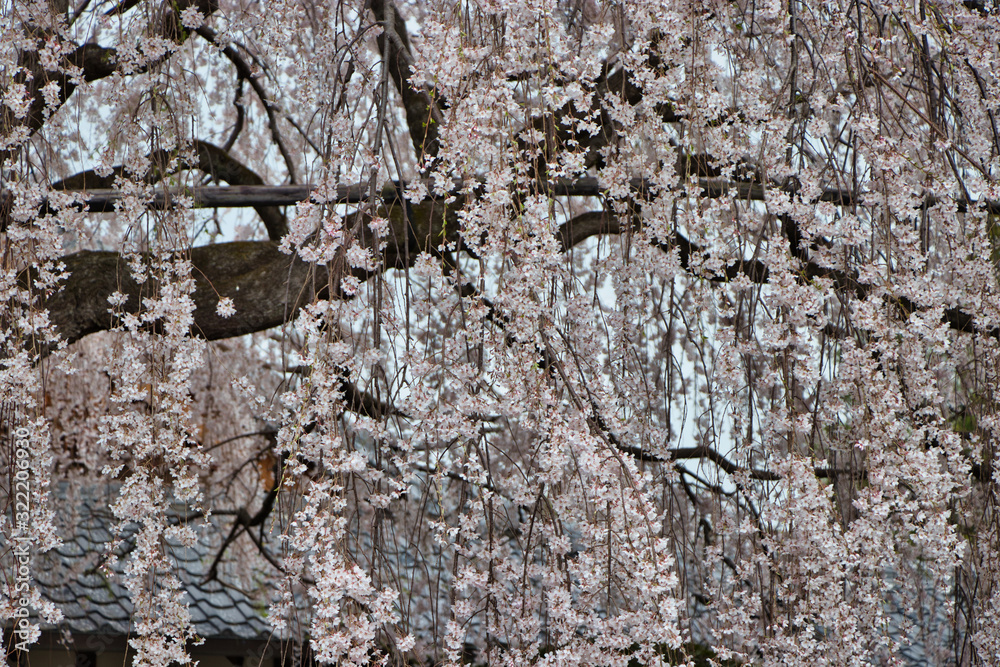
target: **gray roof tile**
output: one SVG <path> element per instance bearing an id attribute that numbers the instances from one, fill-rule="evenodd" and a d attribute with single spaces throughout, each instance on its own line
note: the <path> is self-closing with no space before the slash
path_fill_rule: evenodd
<path id="1" fill-rule="evenodd" d="M 84 492 L 76 513 L 69 519 L 63 545 L 35 559 L 34 568 L 35 579 L 43 595 L 62 609 L 65 619 L 57 629 L 80 633 L 128 634 L 131 626 L 132 606 L 121 577 L 130 545 L 138 527 L 133 524 L 123 528 L 123 543 L 115 551 L 120 560 L 113 568 L 115 574 L 108 576 L 102 566 L 106 564 L 107 542 L 113 538 L 108 529 L 114 522 L 107 508 L 110 495 L 106 492 Z M 251 639 L 267 639 L 273 632 L 256 603 L 240 591 L 225 586 L 218 581 L 204 582 L 205 575 L 220 546 L 203 537 L 193 548 L 168 543 L 168 550 L 178 576 L 185 588 L 196 633 L 206 639 L 221 637 Z"/>

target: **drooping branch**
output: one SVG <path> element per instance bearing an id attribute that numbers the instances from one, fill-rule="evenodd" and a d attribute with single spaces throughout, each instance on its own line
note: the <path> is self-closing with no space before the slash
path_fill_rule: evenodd
<path id="1" fill-rule="evenodd" d="M 72 43 L 59 37 L 62 42 L 61 51 L 66 54 L 60 58 L 57 69 L 53 71 L 45 67 L 36 51 L 23 51 L 19 53 L 19 64 L 25 69 L 14 78 L 15 83 L 26 85 L 30 101 L 28 112 L 23 118 L 17 118 L 10 107 L 4 106 L 0 112 L 0 127 L 8 137 L 17 126 L 27 127 L 29 135 L 41 128 L 48 116 L 66 102 L 76 88 L 80 79 L 89 82 L 105 78 L 118 71 L 119 57 L 117 50 L 89 42 L 74 48 Z M 180 26 L 180 12 L 189 7 L 194 7 L 205 16 L 213 14 L 218 8 L 217 0 L 167 0 L 156 24 L 150 26 L 150 32 L 169 39 L 183 41 L 188 33 Z M 46 109 L 46 99 L 43 90 L 49 84 L 55 82 L 58 92 L 58 99 Z M 0 161 L 9 157 L 11 149 L 2 149 L 0 153 Z M 160 60 L 170 56 L 168 51 Z M 147 68 L 155 63 L 147 63 Z"/>
<path id="2" fill-rule="evenodd" d="M 292 255 L 283 254 L 274 241 L 215 244 L 189 250 L 195 287 L 192 297 L 195 307 L 192 333 L 209 340 L 239 336 L 282 325 L 294 318 L 300 308 L 319 298 L 329 298 L 332 281 L 328 267 L 309 264 Z M 154 296 L 155 282 L 135 283 L 124 256 L 111 252 L 81 252 L 63 258 L 69 275 L 64 288 L 39 303 L 49 311 L 50 320 L 65 340 L 72 342 L 90 333 L 115 327 L 123 313 L 139 314 L 143 298 Z M 432 199 L 412 206 L 404 217 L 397 184 L 389 184 L 382 190 L 383 202 L 375 211 L 389 220 L 390 229 L 377 271 L 408 265 L 422 251 L 433 251 L 443 239 L 458 240 L 459 224 L 454 211 L 462 206 L 461 200 L 450 208 Z M 739 466 L 714 449 L 705 447 L 670 450 L 660 455 L 632 448 L 618 440 L 593 404 L 592 422 L 619 452 L 642 460 L 664 462 L 686 458 L 711 460 L 721 471 L 763 481 L 779 479 L 774 472 Z M 638 220 L 623 221 L 607 212 L 589 212 L 567 221 L 557 233 L 563 252 L 594 235 L 618 234 L 637 229 Z M 857 298 L 864 298 L 872 289 L 848 275 L 802 258 L 801 281 L 821 276 L 831 279 L 838 290 L 853 292 Z M 345 379 L 341 387 L 347 409 L 372 416 L 400 415 L 391 406 L 383 405 Z M 763 261 L 733 261 L 717 274 L 704 276 L 710 280 L 724 282 L 743 274 L 756 284 L 768 282 L 770 273 Z M 653 241 L 665 251 L 678 253 L 682 269 L 693 270 L 692 258 L 708 251 L 676 231 L 670 239 Z M 954 308 L 945 311 L 943 318 L 953 329 L 1000 337 L 1000 331 L 978 331 L 971 315 Z M 231 197 L 229 205 L 239 205 L 239 196 L 251 199 L 256 195 L 275 196 L 276 188 L 201 188 L 214 197 L 225 191 Z M 586 182 L 550 184 L 550 189 L 561 194 L 590 193 L 597 184 Z M 368 189 L 355 185 L 337 191 L 343 201 L 362 201 Z M 215 312 L 221 296 L 233 299 L 237 315 L 225 319 Z M 128 297 L 116 315 L 112 313 L 108 299 L 115 291 Z M 905 315 L 924 307 L 902 298 L 895 301 Z M 299 199 L 310 194 L 300 186 L 285 186 L 283 197 L 292 191 Z M 491 321 L 503 328 L 503 316 L 489 303 Z M 114 199 L 108 195 L 103 205 L 113 205 Z M 366 278 L 370 273 L 355 271 Z M 169 199 L 158 202 L 168 206 Z"/>

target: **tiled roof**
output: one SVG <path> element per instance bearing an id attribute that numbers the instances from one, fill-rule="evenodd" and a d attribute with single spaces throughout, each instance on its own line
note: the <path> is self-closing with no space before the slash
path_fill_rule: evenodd
<path id="1" fill-rule="evenodd" d="M 90 490 L 68 510 L 63 545 L 34 559 L 32 573 L 44 597 L 56 604 L 66 617 L 57 627 L 43 625 L 43 629 L 92 634 L 124 636 L 130 634 L 132 609 L 121 573 L 138 527 L 134 524 L 125 527 L 122 543 L 115 552 L 120 558 L 107 576 L 103 567 L 107 557 L 107 543 L 113 537 L 108 528 L 115 523 L 108 506 L 115 496 L 112 489 Z M 264 615 L 264 608 L 242 591 L 215 580 L 204 582 L 220 545 L 210 543 L 210 533 L 217 533 L 229 527 L 222 519 L 211 519 L 218 524 L 218 531 L 199 531 L 200 541 L 192 548 L 174 544 L 168 545 L 169 556 L 177 566 L 176 573 L 184 586 L 196 632 L 201 638 L 266 639 L 273 633 Z M 58 498 L 54 502 L 72 502 L 67 498 Z M 54 496 L 64 496 L 57 491 Z"/>

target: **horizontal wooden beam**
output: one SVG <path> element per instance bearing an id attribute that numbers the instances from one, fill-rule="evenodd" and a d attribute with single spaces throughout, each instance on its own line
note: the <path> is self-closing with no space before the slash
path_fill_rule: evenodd
<path id="1" fill-rule="evenodd" d="M 340 185 L 335 192 L 316 197 L 318 185 L 304 184 L 272 186 L 216 186 L 158 190 L 150 203 L 150 208 L 161 209 L 172 206 L 171 201 L 182 195 L 191 197 L 196 208 L 234 208 L 264 206 L 286 206 L 309 200 L 336 203 L 357 203 L 368 200 L 372 194 L 372 188 L 366 184 Z M 700 178 L 690 184 L 701 190 L 701 196 L 716 198 L 731 193 L 741 199 L 761 201 L 765 200 L 765 189 L 760 183 L 728 180 L 720 178 Z M 588 197 L 602 197 L 608 195 L 609 187 L 594 176 L 575 179 L 563 179 L 539 183 L 534 191 L 551 196 Z M 123 196 L 119 189 L 99 189 L 85 192 L 89 212 L 112 212 Z M 821 194 L 821 199 L 848 206 L 860 199 L 845 191 L 831 189 Z M 375 196 L 385 199 L 396 199 L 406 183 L 388 182 L 381 188 L 375 188 Z M 649 179 L 633 178 L 629 184 L 631 191 L 639 194 L 651 192 L 655 187 Z M 464 182 L 456 179 L 449 190 L 449 194 L 456 194 L 466 189 L 479 190 L 482 181 Z M 775 184 L 773 189 L 787 191 L 789 187 Z"/>
<path id="2" fill-rule="evenodd" d="M 313 185 L 300 185 L 260 186 L 217 186 L 162 190 L 158 189 L 149 205 L 152 209 L 162 209 L 172 207 L 179 196 L 191 197 L 195 208 L 237 208 L 263 206 L 287 206 L 310 200 L 317 188 Z M 109 189 L 86 191 L 89 212 L 112 212 L 123 197 L 119 190 Z M 360 185 L 339 187 L 335 196 L 329 199 L 339 202 L 354 203 L 366 200 L 370 195 Z"/>
<path id="3" fill-rule="evenodd" d="M 373 188 L 368 184 L 339 185 L 334 192 L 323 194 L 316 185 L 278 185 L 210 186 L 187 188 L 157 188 L 148 204 L 149 208 L 159 210 L 173 207 L 180 196 L 190 197 L 195 208 L 233 208 L 294 205 L 304 201 L 355 204 L 368 200 L 373 195 L 387 201 L 397 200 L 407 183 L 388 182 L 380 188 Z M 747 201 L 765 201 L 768 191 L 795 194 L 799 188 L 798 182 L 793 179 L 772 183 L 767 188 L 757 181 L 738 181 L 721 178 L 699 178 L 688 181 L 688 192 L 693 196 L 716 198 L 728 195 Z M 551 196 L 580 197 L 606 197 L 609 192 L 609 186 L 594 176 L 535 183 L 534 192 Z M 125 196 L 119 189 L 95 189 L 82 192 L 88 211 L 94 213 L 112 213 Z M 862 206 L 874 204 L 879 193 L 859 193 L 837 188 L 825 188 L 816 199 L 840 206 Z M 641 200 L 657 188 L 649 179 L 635 178 L 629 182 L 630 191 Z M 0 232 L 6 228 L 13 201 L 10 192 L 0 192 Z M 463 181 L 455 179 L 448 191 L 449 195 L 470 191 L 474 193 L 482 188 L 482 181 Z M 973 208 L 982 205 L 992 213 L 1000 213 L 1000 201 L 972 202 Z M 941 201 L 929 195 L 923 201 L 923 208 L 931 207 Z M 969 209 L 969 202 L 959 198 L 956 202 L 959 212 Z"/>

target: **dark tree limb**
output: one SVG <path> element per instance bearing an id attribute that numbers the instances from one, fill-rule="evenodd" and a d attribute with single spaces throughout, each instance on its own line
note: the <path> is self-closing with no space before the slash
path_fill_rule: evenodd
<path id="1" fill-rule="evenodd" d="M 437 155 L 440 147 L 439 129 L 444 120 L 436 93 L 428 88 L 414 88 L 410 82 L 413 61 L 410 43 L 405 22 L 393 0 L 372 0 L 371 7 L 376 19 L 383 26 L 383 32 L 378 37 L 379 51 L 389 56 L 384 64 L 402 99 L 411 138 L 418 164 Z"/>
<path id="2" fill-rule="evenodd" d="M 339 379 L 339 387 L 343 394 L 346 409 L 357 414 L 378 420 L 383 418 L 396 416 L 408 419 L 408 415 L 400 411 L 390 403 L 380 401 L 369 392 L 359 388 L 354 382 L 350 380 L 345 370 Z"/>
<path id="3" fill-rule="evenodd" d="M 707 459 L 713 463 L 721 470 L 730 475 L 746 474 L 752 479 L 763 481 L 776 481 L 781 479 L 780 475 L 771 471 L 740 467 L 731 461 L 712 447 L 705 446 L 678 448 L 666 450 L 667 457 L 655 455 L 639 448 L 623 445 L 618 445 L 619 450 L 632 456 L 638 460 L 654 462 Z"/>
<path id="4" fill-rule="evenodd" d="M 560 226 L 557 234 L 564 252 L 587 238 L 599 235 L 624 233 L 630 229 L 637 229 L 630 223 L 623 225 L 617 216 L 604 211 L 591 211 L 579 215 Z M 837 290 L 850 293 L 863 301 L 873 290 L 873 286 L 858 281 L 857 276 L 831 267 L 823 266 L 809 259 L 808 255 L 795 241 L 791 245 L 792 254 L 800 261 L 801 269 L 797 277 L 798 282 L 807 283 L 816 278 L 830 279 Z M 714 282 L 729 282 L 743 274 L 754 284 L 766 284 L 770 278 L 770 270 L 766 264 L 756 259 L 733 261 L 726 265 L 723 272 L 704 276 Z M 974 316 L 958 308 L 953 307 L 945 310 L 941 320 L 954 330 L 966 333 L 978 333 L 1000 341 L 1000 327 L 985 329 L 976 325 Z M 691 271 L 691 257 L 698 255 L 707 256 L 707 250 L 692 242 L 680 232 L 674 232 L 671 239 L 664 241 L 656 241 L 658 247 L 665 252 L 677 251 L 681 267 L 687 271 Z M 907 319 L 911 313 L 928 309 L 904 296 L 892 298 Z M 797 238 L 793 232 L 792 240 Z"/>
<path id="5" fill-rule="evenodd" d="M 218 186 L 159 190 L 149 204 L 150 209 L 162 209 L 171 206 L 170 199 L 179 194 L 192 197 L 197 208 L 227 208 L 292 205 L 309 200 L 317 188 L 314 184 L 297 185 L 271 185 L 222 187 Z M 575 179 L 560 179 L 538 182 L 534 187 L 550 196 L 579 197 L 605 197 L 608 191 L 595 176 Z M 717 198 L 732 192 L 740 199 L 758 201 L 765 200 L 765 190 L 760 184 L 722 179 L 698 179 L 696 187 L 701 190 L 701 196 Z M 111 212 L 122 198 L 121 191 L 111 188 L 112 180 L 101 180 L 89 170 L 86 177 L 79 175 L 70 178 L 85 178 L 88 210 L 92 212 Z M 341 185 L 326 200 L 347 204 L 367 201 L 370 197 L 370 184 L 366 182 L 347 186 Z M 861 196 L 833 188 L 824 191 L 818 200 L 846 205 L 861 203 Z M 653 190 L 650 181 L 636 177 L 630 181 L 630 187 L 638 198 L 646 197 Z M 405 189 L 405 183 L 387 183 L 378 194 L 384 200 L 398 200 L 399 192 Z M 480 184 L 456 179 L 448 196 L 455 196 Z M 67 179 L 56 184 L 55 189 L 83 189 L 78 187 L 63 187 L 71 181 Z M 1000 202 L 988 202 L 989 209 L 1000 213 Z M 6 228 L 7 217 L 0 217 L 0 229 Z M 775 188 L 793 192 L 792 186 L 783 187 L 775 183 Z M 959 200 L 959 210 L 965 210 L 966 202 Z M 927 205 L 933 205 L 937 200 L 928 200 Z M 104 187 L 90 187 L 90 182 Z M 10 197 L 1 192 L 0 197 Z"/>
<path id="6" fill-rule="evenodd" d="M 253 540 L 261 553 L 278 571 L 285 572 L 282 567 L 260 540 L 255 538 L 251 528 L 263 525 L 272 512 L 281 486 L 277 481 L 288 455 L 283 455 L 280 459 L 275 461 L 273 473 L 276 481 L 274 487 L 267 491 L 260 508 L 257 512 L 251 515 L 245 506 L 238 509 L 235 514 L 235 520 L 227 537 L 218 550 L 216 556 L 204 578 L 202 584 L 216 579 L 218 575 L 218 566 L 229 547 L 239 536 L 242 532 L 246 532 Z M 273 432 L 269 437 L 274 440 Z"/>
<path id="7" fill-rule="evenodd" d="M 543 137 L 541 145 L 536 146 L 519 139 L 519 147 L 523 150 L 539 149 L 533 173 L 540 178 L 547 173 L 547 164 L 555 160 L 557 155 L 568 146 L 572 146 L 585 154 L 584 165 L 587 169 L 604 165 L 602 150 L 618 136 L 619 124 L 614 121 L 606 97 L 612 96 L 631 106 L 637 106 L 643 99 L 643 92 L 632 72 L 623 67 L 614 68 L 610 63 L 605 62 L 602 69 L 602 75 L 588 92 L 591 100 L 589 108 L 582 112 L 577 109 L 575 103 L 570 102 L 550 113 L 533 117 L 529 125 Z M 659 103 L 654 112 L 665 122 L 679 122 L 683 117 L 672 103 Z M 664 67 L 664 62 L 651 52 L 647 59 L 647 65 L 654 69 Z M 578 129 L 580 122 L 589 122 L 596 119 L 596 128 L 592 131 L 582 131 Z M 677 170 L 681 173 L 695 173 L 688 171 Z"/>
<path id="8" fill-rule="evenodd" d="M 157 193 L 149 208 L 161 209 L 170 205 L 171 192 L 193 196 L 196 207 L 211 208 L 285 206 L 308 200 L 316 189 L 314 184 L 297 185 L 222 187 L 198 187 Z M 721 178 L 699 178 L 688 186 L 699 191 L 691 195 L 715 198 L 731 195 L 743 201 L 766 201 L 766 190 L 764 186 L 752 181 L 733 181 Z M 540 191 L 551 196 L 580 197 L 605 197 L 608 191 L 595 176 L 575 179 L 560 179 L 538 182 L 535 186 Z M 88 188 L 88 205 L 91 212 L 110 212 L 122 197 L 118 190 Z M 825 188 L 816 201 L 828 202 L 843 206 L 862 206 L 866 204 L 864 194 L 836 188 Z M 339 186 L 336 193 L 326 199 L 340 203 L 355 203 L 366 201 L 370 196 L 370 184 L 366 182 L 347 186 Z M 954 200 L 958 211 L 965 212 L 970 208 L 982 207 L 991 213 L 1000 214 L 1000 201 L 969 202 L 962 197 Z M 635 177 L 630 182 L 631 190 L 640 200 L 654 191 L 651 181 Z M 398 191 L 405 188 L 405 183 L 388 183 L 379 194 L 384 200 L 398 198 Z M 798 189 L 795 182 L 772 183 L 769 187 L 773 190 L 794 194 Z M 456 195 L 479 184 L 456 179 L 450 194 Z M 924 197 L 921 207 L 928 208 L 940 203 L 936 197 Z"/>
<path id="9" fill-rule="evenodd" d="M 249 82 L 262 105 L 268 118 L 268 125 L 271 136 L 282 157 L 289 175 L 290 182 L 294 184 L 297 180 L 295 163 L 278 127 L 276 105 L 270 98 L 249 64 L 232 45 L 227 45 L 221 48 L 223 54 L 234 65 L 241 80 L 245 80 Z M 206 25 L 202 25 L 194 31 L 211 44 L 216 44 L 217 33 Z"/>
<path id="10" fill-rule="evenodd" d="M 381 401 L 367 391 L 362 389 L 350 379 L 350 374 L 347 369 L 338 367 L 338 387 L 343 395 L 346 409 L 351 412 L 376 419 L 384 417 L 398 416 L 407 419 L 411 418 L 390 403 Z M 299 374 L 303 376 L 308 376 L 312 369 L 307 366 L 297 366 L 285 369 L 285 372 Z"/>
<path id="11" fill-rule="evenodd" d="M 192 297 L 195 305 L 193 333 L 210 341 L 248 334 L 279 326 L 293 319 L 300 308 L 318 298 L 341 298 L 342 294 L 329 292 L 340 282 L 327 267 L 310 264 L 280 251 L 276 241 L 215 243 L 179 252 L 188 255 L 192 264 L 195 287 Z M 137 314 L 144 298 L 155 296 L 155 281 L 149 280 L 140 285 L 132 278 L 127 257 L 115 252 L 83 251 L 61 258 L 69 275 L 61 289 L 40 300 L 39 306 L 48 309 L 50 320 L 64 340 L 71 343 L 91 333 L 110 329 L 120 324 L 119 316 L 111 314 L 108 298 L 115 292 L 128 296 L 119 313 Z M 357 239 L 380 258 L 376 271 L 406 266 L 422 252 L 430 251 L 443 241 L 458 241 L 460 227 L 454 210 L 462 205 L 460 199 L 453 209 L 431 199 L 410 207 L 406 217 L 398 200 L 389 200 L 376 210 L 390 222 L 390 232 L 384 239 L 374 239 L 370 232 Z M 232 299 L 237 313 L 228 319 L 215 312 L 221 296 Z M 30 271 L 22 275 L 21 284 L 30 285 L 34 274 Z M 353 274 L 367 279 L 371 273 L 357 268 Z M 346 224 L 354 224 L 350 215 Z"/>
<path id="12" fill-rule="evenodd" d="M 276 242 L 224 243 L 194 248 L 190 252 L 196 287 L 192 297 L 195 304 L 194 333 L 209 341 L 243 335 L 282 325 L 293 317 L 299 308 L 311 302 L 327 281 L 323 270 L 281 252 Z M 64 340 L 71 343 L 91 333 L 110 329 L 121 323 L 119 317 L 111 313 L 108 299 L 115 291 L 127 296 L 120 313 L 138 314 L 143 298 L 153 296 L 151 280 L 139 285 L 132 278 L 126 258 L 117 252 L 82 251 L 62 258 L 69 276 L 61 290 L 43 299 L 39 305 L 48 309 L 50 320 Z M 215 313 L 220 297 L 230 297 L 234 303 L 237 315 L 224 319 Z"/>

